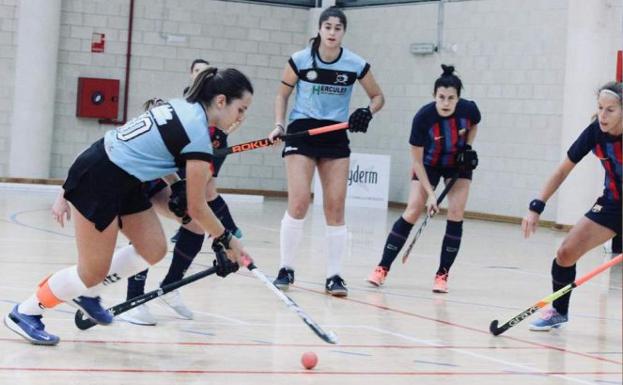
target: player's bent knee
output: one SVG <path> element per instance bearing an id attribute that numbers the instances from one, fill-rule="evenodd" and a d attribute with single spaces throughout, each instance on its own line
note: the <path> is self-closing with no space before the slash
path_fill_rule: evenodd
<path id="1" fill-rule="evenodd" d="M 556 258 L 557 264 L 562 267 L 569 267 L 573 265 L 577 260 L 577 255 L 568 247 L 563 243 L 557 251 Z"/>

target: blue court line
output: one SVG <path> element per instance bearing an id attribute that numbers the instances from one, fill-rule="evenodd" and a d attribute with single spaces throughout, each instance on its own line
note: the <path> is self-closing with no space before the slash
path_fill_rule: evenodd
<path id="1" fill-rule="evenodd" d="M 346 351 L 334 350 L 329 350 L 332 352 L 344 354 L 348 355 L 365 356 L 372 356 L 371 354 L 363 353 L 359 353 Z"/>
<path id="2" fill-rule="evenodd" d="M 447 363 L 438 362 L 428 361 L 419 360 L 415 360 L 412 362 L 418 363 L 422 363 L 427 364 L 444 366 L 453 367 L 459 367 L 459 365 Z"/>
<path id="3" fill-rule="evenodd" d="M 208 336 L 215 336 L 215 333 L 205 332 L 189 329 L 180 329 L 181 331 L 193 334 L 196 334 Z"/>
<path id="4" fill-rule="evenodd" d="M 42 211 L 50 211 L 47 207 L 46 209 L 42 209 L 26 210 L 13 213 L 9 217 L 10 221 L 9 222 L 17 225 L 22 226 L 27 228 L 44 232 L 68 238 L 74 238 L 74 236 L 52 230 L 48 230 L 48 229 L 35 226 L 29 225 L 18 220 L 17 217 L 22 214 L 35 212 Z"/>
<path id="5" fill-rule="evenodd" d="M 621 381 L 613 381 L 605 380 L 595 379 L 594 381 L 598 383 L 611 384 L 622 384 L 623 382 Z"/>

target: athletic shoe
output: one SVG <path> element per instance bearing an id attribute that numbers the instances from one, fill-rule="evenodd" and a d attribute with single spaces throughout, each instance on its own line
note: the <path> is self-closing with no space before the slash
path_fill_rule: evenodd
<path id="1" fill-rule="evenodd" d="M 55 345 L 59 343 L 60 338 L 45 331 L 45 325 L 41 322 L 42 315 L 29 315 L 21 313 L 17 310 L 19 305 L 15 305 L 11 312 L 4 317 L 4 322 L 7 327 L 33 344 L 38 345 Z"/>
<path id="2" fill-rule="evenodd" d="M 98 324 L 103 325 L 110 325 L 113 321 L 113 315 L 106 309 L 101 306 L 101 297 L 94 297 L 80 296 L 80 297 L 73 299 L 73 305 L 77 307 L 90 319 Z"/>
<path id="3" fill-rule="evenodd" d="M 136 325 L 147 326 L 156 326 L 157 322 L 156 318 L 152 315 L 147 305 L 148 304 L 142 304 L 126 312 L 119 315 L 118 317 L 123 320 Z"/>
<path id="4" fill-rule="evenodd" d="M 434 283 L 432 291 L 435 293 L 448 293 L 448 285 L 447 281 L 448 279 L 448 275 L 447 273 L 445 274 L 438 274 L 435 276 Z"/>
<path id="5" fill-rule="evenodd" d="M 554 328 L 558 328 L 564 325 L 568 320 L 568 315 L 562 315 L 557 312 L 557 310 L 553 308 L 549 308 L 541 314 L 540 318 L 534 321 L 530 325 L 530 330 L 535 331 L 549 331 Z"/>
<path id="6" fill-rule="evenodd" d="M 326 279 L 325 288 L 326 293 L 334 296 L 341 297 L 346 297 L 348 294 L 348 290 L 346 287 L 346 283 L 339 275 L 335 275 L 331 277 Z"/>
<path id="7" fill-rule="evenodd" d="M 172 309 L 181 317 L 188 320 L 193 320 L 194 316 L 193 312 L 184 304 L 180 294 L 179 290 L 175 290 L 170 292 L 163 296 L 159 297 L 160 301 L 165 304 Z"/>
<path id="8" fill-rule="evenodd" d="M 279 270 L 277 278 L 273 282 L 274 285 L 281 290 L 284 291 L 288 290 L 290 285 L 294 283 L 294 270 L 284 267 Z"/>
<path id="9" fill-rule="evenodd" d="M 383 285 L 384 282 L 388 274 L 388 269 L 385 267 L 381 266 L 377 266 L 367 279 L 368 282 L 374 286 L 378 287 L 382 285 Z"/>

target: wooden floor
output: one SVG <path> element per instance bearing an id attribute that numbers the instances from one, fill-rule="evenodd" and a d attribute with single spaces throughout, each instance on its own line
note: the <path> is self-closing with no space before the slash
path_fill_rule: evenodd
<path id="1" fill-rule="evenodd" d="M 0 325 L 0 384 L 130 384 L 134 385 L 195 384 L 421 384 L 622 384 L 622 298 L 620 265 L 578 288 L 572 299 L 569 326 L 549 334 L 528 331 L 529 318 L 500 337 L 490 336 L 487 326 L 494 318 L 504 322 L 551 292 L 549 268 L 555 251 L 565 234 L 541 228 L 528 242 L 522 239 L 518 225 L 473 221 L 465 222 L 462 249 L 450 275 L 450 294 L 432 294 L 431 288 L 445 222 L 443 217 L 434 218 L 420 238 L 406 266 L 396 261 L 384 287 L 376 290 L 364 281 L 379 259 L 388 228 L 399 214 L 397 210 L 348 209 L 349 247 L 343 274 L 350 291 L 346 300 L 324 295 L 325 262 L 323 217 L 321 211 L 309 211 L 294 287 L 287 293 L 324 328 L 335 331 L 339 338 L 339 345 L 326 344 L 247 270 L 223 279 L 211 276 L 182 289 L 183 298 L 196 314 L 192 321 L 178 319 L 156 300 L 150 307 L 160 322 L 156 327 L 140 327 L 120 321 L 81 332 L 73 324 L 74 309 L 64 304 L 45 314 L 46 329 L 62 337 L 57 347 L 35 347 Z M 77 262 L 72 229 L 61 229 L 53 222 L 49 210 L 56 192 L 47 189 L 12 190 L 0 185 L 0 311 L 4 316 L 15 304 L 29 296 L 43 276 Z M 244 234 L 244 242 L 260 269 L 272 277 L 278 268 L 279 223 L 285 208 L 284 200 L 266 200 L 262 203 L 242 202 L 232 197 L 229 204 Z M 578 265 L 578 277 L 610 257 L 600 247 L 587 254 Z M 147 286 L 153 289 L 169 267 L 170 256 L 152 269 Z M 301 367 L 300 358 L 305 351 L 314 351 L 320 359 L 316 368 L 308 372 Z M 111 305 L 124 300 L 125 283 L 121 283 L 107 292 L 106 302 Z M 212 254 L 206 246 L 190 270 L 197 271 L 212 263 Z M 162 221 L 168 235 L 174 234 L 174 223 Z"/>

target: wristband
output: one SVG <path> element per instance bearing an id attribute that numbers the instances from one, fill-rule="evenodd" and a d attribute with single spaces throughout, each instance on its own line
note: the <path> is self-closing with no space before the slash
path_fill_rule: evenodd
<path id="1" fill-rule="evenodd" d="M 529 206 L 529 210 L 534 212 L 540 215 L 544 210 L 545 208 L 545 204 L 546 203 L 541 200 L 537 199 L 534 199 L 530 202 Z"/>

